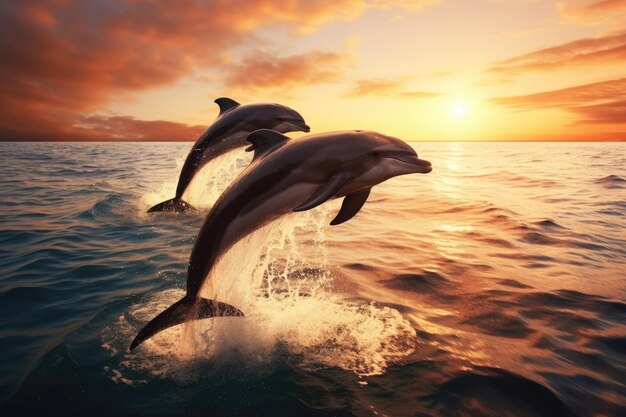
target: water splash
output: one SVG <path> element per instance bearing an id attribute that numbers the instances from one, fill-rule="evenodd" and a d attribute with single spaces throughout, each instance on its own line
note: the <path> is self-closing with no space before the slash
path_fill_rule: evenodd
<path id="1" fill-rule="evenodd" d="M 198 172 L 184 194 L 182 198 L 196 208 L 203 210 L 210 208 L 224 190 L 251 161 L 252 155 L 241 150 L 235 150 L 215 159 Z M 151 188 L 142 195 L 142 206 L 151 207 L 174 196 L 180 174 L 187 154 L 183 154 L 176 160 L 176 164 L 175 175 L 164 176 L 162 181 L 156 182 L 158 185 Z M 154 181 L 148 181 L 154 184 Z"/>
<path id="2" fill-rule="evenodd" d="M 332 292 L 333 275 L 326 262 L 325 227 L 329 219 L 329 210 L 322 209 L 291 215 L 252 234 L 235 245 L 218 263 L 202 292 L 202 296 L 235 305 L 247 314 L 245 318 L 223 318 L 190 322 L 164 331 L 142 344 L 143 348 L 123 356 L 121 366 L 131 371 L 111 370 L 111 377 L 119 381 L 134 381 L 132 374 L 137 378 L 166 377 L 185 380 L 197 374 L 195 368 L 199 360 L 223 364 L 233 360 L 261 368 L 272 362 L 278 352 L 285 352 L 290 363 L 303 368 L 338 367 L 363 376 L 383 373 L 389 364 L 397 362 L 413 352 L 416 342 L 414 328 L 395 309 L 346 299 Z M 183 290 L 168 289 L 155 294 L 130 309 L 104 336 L 104 344 L 109 347 L 128 342 L 145 322 L 183 296 Z M 118 340 L 105 340 L 113 336 Z"/>
<path id="3" fill-rule="evenodd" d="M 323 209 L 307 213 L 289 216 L 252 235 L 234 247 L 219 263 L 203 294 L 206 298 L 214 298 L 236 305 L 246 313 L 247 319 L 227 321 L 214 320 L 208 324 L 211 343 L 207 345 L 205 339 L 198 342 L 196 337 L 186 346 L 212 354 L 223 354 L 233 349 L 258 357 L 269 357 L 279 344 L 284 344 L 289 353 L 297 357 L 300 364 L 306 367 L 335 366 L 364 375 L 382 373 L 389 362 L 410 354 L 414 346 L 415 333 L 410 324 L 396 310 L 346 300 L 332 292 L 332 274 L 326 262 L 325 229 L 330 213 Z M 187 325 L 194 328 L 189 335 L 203 334 L 195 328 L 207 324 L 195 322 Z"/>

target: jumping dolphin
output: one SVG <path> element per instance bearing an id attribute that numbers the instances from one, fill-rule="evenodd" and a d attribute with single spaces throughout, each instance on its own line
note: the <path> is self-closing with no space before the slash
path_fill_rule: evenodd
<path id="1" fill-rule="evenodd" d="M 279 104 L 261 103 L 242 105 L 229 98 L 222 97 L 215 100 L 220 109 L 220 113 L 214 123 L 208 127 L 198 139 L 189 153 L 184 163 L 179 179 L 175 197 L 152 207 L 147 212 L 185 212 L 194 208 L 182 199 L 182 196 L 196 174 L 210 161 L 230 151 L 245 145 L 245 138 L 253 131 L 264 128 L 271 129 L 283 133 L 298 131 L 309 132 L 310 128 L 299 113 L 288 107 Z"/>
<path id="2" fill-rule="evenodd" d="M 340 210 L 330 225 L 343 223 L 356 215 L 366 201 L 372 187 L 392 177 L 414 173 L 429 173 L 432 169 L 430 162 L 418 158 L 414 150 L 406 143 L 396 138 L 368 131 L 349 131 L 310 135 L 290 142 L 286 136 L 271 130 L 263 129 L 251 133 L 247 138 L 252 144 L 246 151 L 254 150 L 254 157 L 251 163 L 221 195 L 206 218 L 193 247 L 189 263 L 186 295 L 152 320 L 139 332 L 130 346 L 131 350 L 160 331 L 188 320 L 220 316 L 243 316 L 242 312 L 235 307 L 199 297 L 199 292 L 219 258 L 237 242 L 254 231 L 288 213 L 309 210 L 333 198 L 345 197 Z"/>

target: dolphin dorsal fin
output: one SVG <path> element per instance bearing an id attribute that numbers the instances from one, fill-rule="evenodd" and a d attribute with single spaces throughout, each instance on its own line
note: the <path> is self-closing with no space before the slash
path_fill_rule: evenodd
<path id="1" fill-rule="evenodd" d="M 261 155 L 267 152 L 289 140 L 289 137 L 270 129 L 259 129 L 249 134 L 247 138 L 248 143 L 249 142 L 253 144 L 246 149 L 246 151 L 250 151 L 254 150 L 254 154 L 253 161 L 257 159 Z"/>
<path id="2" fill-rule="evenodd" d="M 230 110 L 240 105 L 240 103 L 236 102 L 236 101 L 226 97 L 220 97 L 213 101 L 218 105 L 220 109 L 220 114 L 218 115 L 221 115 Z"/>

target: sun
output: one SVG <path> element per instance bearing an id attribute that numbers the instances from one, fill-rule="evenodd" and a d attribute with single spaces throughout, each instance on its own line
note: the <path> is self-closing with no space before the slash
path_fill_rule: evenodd
<path id="1" fill-rule="evenodd" d="M 457 101 L 453 102 L 450 108 L 450 112 L 452 116 L 456 119 L 462 119 L 466 117 L 467 113 L 467 107 L 465 103 L 461 101 Z"/>

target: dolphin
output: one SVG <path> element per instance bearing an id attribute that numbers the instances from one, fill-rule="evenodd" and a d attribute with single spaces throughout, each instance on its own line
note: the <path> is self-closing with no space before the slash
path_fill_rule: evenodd
<path id="1" fill-rule="evenodd" d="M 259 103 L 243 105 L 229 98 L 223 97 L 214 100 L 221 110 L 214 123 L 208 127 L 195 143 L 184 163 L 179 179 L 175 197 L 152 207 L 147 212 L 186 212 L 194 208 L 181 198 L 194 177 L 203 167 L 212 160 L 230 151 L 245 145 L 245 140 L 249 133 L 258 129 L 267 128 L 283 133 L 298 131 L 309 132 L 310 128 L 305 122 L 302 116 L 291 108 L 276 103 Z"/>
<path id="2" fill-rule="evenodd" d="M 347 221 L 357 214 L 366 201 L 372 187 L 392 177 L 414 173 L 429 173 L 432 169 L 430 162 L 419 159 L 416 153 L 407 143 L 396 138 L 369 131 L 345 131 L 306 136 L 293 140 L 275 131 L 265 129 L 252 132 L 247 139 L 252 145 L 245 150 L 254 152 L 253 160 L 220 196 L 207 216 L 196 239 L 189 262 L 186 295 L 152 320 L 138 333 L 130 346 L 131 350 L 160 331 L 188 320 L 222 316 L 244 316 L 240 310 L 230 305 L 202 298 L 199 294 L 213 267 L 222 255 L 237 242 L 254 231 L 288 213 L 309 210 L 331 199 L 344 197 L 341 208 L 330 224 L 337 225 Z"/>

